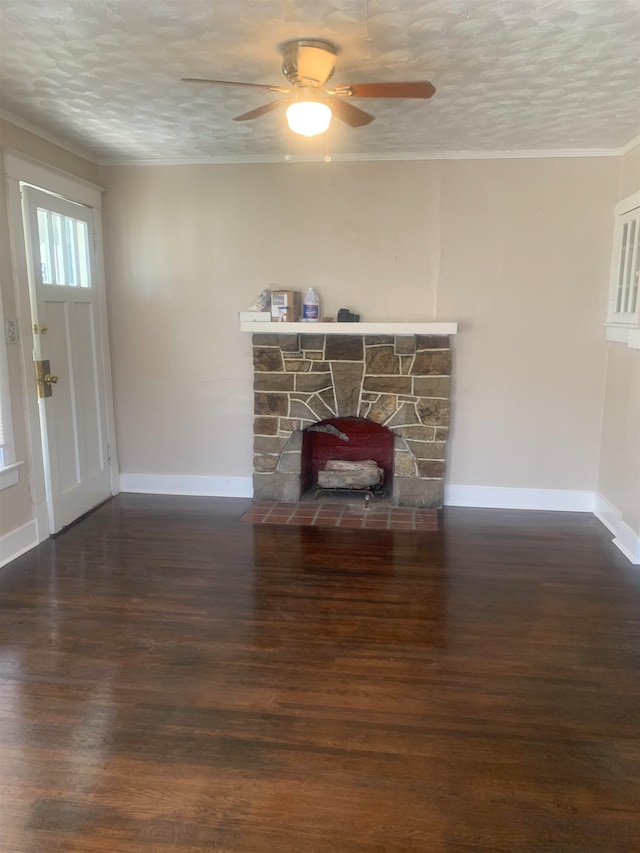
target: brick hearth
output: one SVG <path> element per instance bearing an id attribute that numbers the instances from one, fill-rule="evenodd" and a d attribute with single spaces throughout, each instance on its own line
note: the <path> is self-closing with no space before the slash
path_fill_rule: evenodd
<path id="1" fill-rule="evenodd" d="M 373 505 L 368 509 L 338 502 L 321 500 L 313 502 L 257 502 L 243 515 L 242 520 L 254 524 L 266 524 L 296 526 L 309 526 L 404 531 L 430 531 L 434 532 L 438 530 L 438 513 L 435 509 L 401 508 Z"/>

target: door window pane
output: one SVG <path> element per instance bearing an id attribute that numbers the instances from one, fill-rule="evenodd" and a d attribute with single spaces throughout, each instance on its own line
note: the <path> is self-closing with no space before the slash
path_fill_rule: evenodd
<path id="1" fill-rule="evenodd" d="M 42 280 L 43 284 L 57 285 L 87 288 L 91 286 L 89 255 L 89 235 L 88 226 L 85 221 L 62 215 L 42 208 L 37 208 L 37 216 Z"/>

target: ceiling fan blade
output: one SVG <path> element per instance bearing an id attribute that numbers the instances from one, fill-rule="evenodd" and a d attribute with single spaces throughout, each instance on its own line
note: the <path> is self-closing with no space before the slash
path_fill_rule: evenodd
<path id="1" fill-rule="evenodd" d="M 354 97 L 389 98 L 414 98 L 427 99 L 432 97 L 436 90 L 430 82 L 398 82 L 350 84 L 337 87 L 334 92 L 338 95 L 350 95 Z"/>
<path id="2" fill-rule="evenodd" d="M 284 106 L 287 102 L 286 98 L 271 102 L 234 118 L 233 121 L 244 121 L 258 118 L 278 108 Z"/>
<path id="3" fill-rule="evenodd" d="M 244 82 L 221 80 L 194 78 L 182 78 L 181 82 L 196 83 L 237 86 L 257 88 L 283 93 L 287 93 L 291 90 L 279 86 L 264 84 L 248 83 Z"/>
<path id="4" fill-rule="evenodd" d="M 375 117 L 355 106 L 342 98 L 333 97 L 326 100 L 335 116 L 350 126 L 355 127 L 365 126 L 373 121 Z"/>

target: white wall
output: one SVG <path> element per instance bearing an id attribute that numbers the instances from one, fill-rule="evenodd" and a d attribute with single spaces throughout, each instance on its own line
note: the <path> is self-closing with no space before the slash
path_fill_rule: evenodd
<path id="1" fill-rule="evenodd" d="M 449 450 L 449 483 L 523 488 L 593 490 L 597 474 L 605 350 L 603 322 L 605 318 L 616 166 L 613 160 L 567 159 L 529 159 L 525 160 L 454 161 L 443 164 L 442 257 L 438 296 L 439 310 L 463 324 L 456 341 L 453 442 Z"/>
<path id="2" fill-rule="evenodd" d="M 605 363 L 603 332 L 611 242 L 611 218 L 618 187 L 617 158 L 104 168 L 106 251 L 120 468 L 126 473 L 250 476 L 251 472 L 252 403 L 249 337 L 238 332 L 237 316 L 268 283 L 301 290 L 314 284 L 323 298 L 323 314 L 346 305 L 370 320 L 458 320 L 462 324 L 455 346 L 454 421 L 448 480 L 452 484 L 591 491 L 596 487 Z"/>
<path id="3" fill-rule="evenodd" d="M 433 318 L 437 269 L 437 194 L 429 195 L 429 187 L 438 185 L 433 164 L 404 164 L 376 169 L 364 163 L 345 166 L 309 165 L 113 168 L 104 169 L 107 273 L 116 414 L 120 465 L 123 472 L 249 477 L 252 472 L 252 368 L 249 336 L 239 333 L 238 312 L 247 309 L 259 292 L 269 284 L 301 290 L 314 285 L 322 296 L 322 312 L 334 314 L 346 304 L 372 319 L 403 319 L 418 314 Z M 408 294 L 416 294 L 412 304 L 406 304 Z"/>
<path id="4" fill-rule="evenodd" d="M 640 540 L 640 350 L 629 348 L 624 343 L 608 343 L 607 367 L 603 417 L 598 492 L 607 502 L 609 517 L 613 519 L 614 532 L 623 537 L 626 527 L 635 538 Z M 618 199 L 622 199 L 640 190 L 640 146 L 636 146 L 622 158 L 620 166 L 620 180 Z M 623 529 L 616 529 L 616 525 L 624 525 Z"/>
<path id="5" fill-rule="evenodd" d="M 598 487 L 599 494 L 620 513 L 621 519 L 636 536 L 640 538 L 640 351 L 619 343 L 609 343 L 602 431 L 602 443 Z"/>

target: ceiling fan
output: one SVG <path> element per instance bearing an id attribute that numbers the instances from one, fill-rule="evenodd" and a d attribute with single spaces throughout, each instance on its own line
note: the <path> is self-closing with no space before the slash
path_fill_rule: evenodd
<path id="1" fill-rule="evenodd" d="M 429 99 L 435 92 L 435 87 L 429 82 L 403 82 L 344 84 L 331 89 L 326 86 L 327 81 L 333 76 L 338 48 L 332 43 L 322 39 L 296 39 L 285 43 L 280 47 L 283 58 L 282 71 L 291 84 L 290 88 L 273 85 L 222 80 L 184 78 L 182 82 L 251 87 L 291 96 L 273 101 L 235 117 L 233 121 L 244 121 L 258 118 L 277 109 L 286 108 L 286 117 L 291 130 L 306 136 L 313 136 L 327 131 L 333 115 L 353 128 L 369 124 L 375 117 L 349 102 L 349 98 L 408 98 Z"/>

